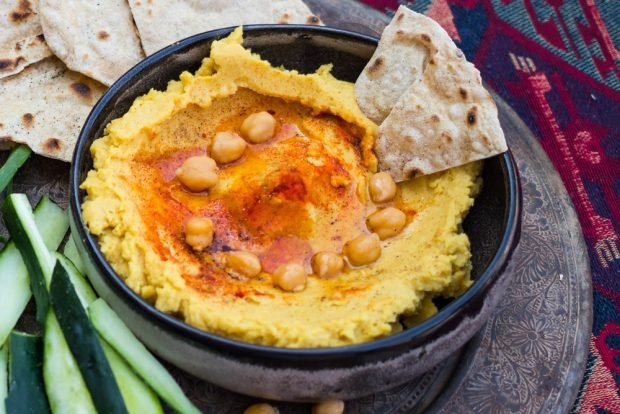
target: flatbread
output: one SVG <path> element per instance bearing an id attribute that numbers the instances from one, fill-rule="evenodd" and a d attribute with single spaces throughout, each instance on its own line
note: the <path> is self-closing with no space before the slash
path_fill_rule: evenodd
<path id="1" fill-rule="evenodd" d="M 195 34 L 215 29 L 246 24 L 271 23 L 273 19 L 272 5 L 270 0 L 128 0 L 137 26 L 144 51 L 149 55 L 172 43 Z"/>
<path id="2" fill-rule="evenodd" d="M 390 24 L 390 30 L 365 70 L 366 73 L 374 67 L 381 74 L 381 56 L 385 57 L 384 62 L 391 62 L 386 42 L 393 42 L 396 36 L 399 43 L 409 42 L 418 56 L 410 55 L 410 62 L 423 62 L 421 69 L 415 68 L 420 77 L 411 81 L 411 76 L 401 78 L 399 86 L 404 92 L 399 98 L 379 128 L 379 135 L 374 147 L 380 169 L 389 172 L 396 181 L 402 181 L 415 176 L 429 174 L 501 153 L 508 149 L 498 118 L 497 108 L 491 96 L 482 85 L 479 71 L 464 56 L 441 26 L 433 20 L 401 6 Z M 365 93 L 380 95 L 385 86 L 382 80 L 375 83 L 364 83 Z"/>
<path id="3" fill-rule="evenodd" d="M 103 93 L 106 88 L 97 82 L 70 70 L 57 57 L 50 57 L 28 67 L 18 74 L 0 80 L 0 102 L 11 102 L 0 106 L 0 142 L 10 141 L 27 144 L 35 153 L 65 161 L 71 160 L 73 150 L 81 128 L 92 107 Z"/>
<path id="4" fill-rule="evenodd" d="M 51 51 L 46 45 L 36 8 L 36 4 L 27 0 L 0 0 L 0 79 L 18 73 L 30 64 L 35 63 L 51 55 Z"/>
<path id="5" fill-rule="evenodd" d="M 39 13 L 45 39 L 55 55 L 63 61 L 70 69 L 84 74 L 109 86 L 125 72 L 141 60 L 144 56 L 129 7 L 125 0 L 94 1 L 90 0 L 39 0 Z"/>
<path id="6" fill-rule="evenodd" d="M 320 18 L 316 16 L 304 2 L 300 0 L 272 0 L 274 24 L 299 24 L 322 25 Z"/>

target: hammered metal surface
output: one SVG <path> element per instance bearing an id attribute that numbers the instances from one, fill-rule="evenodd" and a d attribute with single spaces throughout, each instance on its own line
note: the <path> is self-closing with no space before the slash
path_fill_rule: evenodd
<path id="1" fill-rule="evenodd" d="M 524 192 L 524 220 L 520 245 L 513 257 L 514 280 L 500 306 L 479 334 L 457 355 L 413 381 L 389 391 L 347 402 L 347 413 L 394 414 L 420 412 L 436 399 L 427 412 L 442 413 L 532 413 L 567 412 L 572 405 L 582 377 L 591 323 L 591 289 L 587 255 L 579 224 L 562 183 L 537 141 L 507 105 L 497 97 L 500 117 L 508 140 L 519 166 Z M 66 207 L 69 165 L 35 156 L 28 161 L 15 180 L 14 191 L 28 193 L 33 203 L 45 194 Z M 327 25 L 378 35 L 387 21 L 385 16 L 350 0 L 307 0 Z M 195 403 L 205 413 L 241 413 L 254 399 L 229 392 L 199 380 L 171 367 L 172 372 Z M 308 405 L 276 403 L 282 413 L 308 413 Z M 19 329 L 35 331 L 32 305 L 19 323 Z M 0 153 L 0 165 L 6 158 L 6 153 Z M 7 235 L 4 227 L 0 225 L 0 234 Z"/>

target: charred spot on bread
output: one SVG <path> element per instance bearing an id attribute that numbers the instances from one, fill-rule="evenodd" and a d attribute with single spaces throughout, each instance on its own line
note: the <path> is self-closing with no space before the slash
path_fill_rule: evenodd
<path id="1" fill-rule="evenodd" d="M 29 128 L 33 126 L 34 122 L 34 116 L 30 113 L 26 113 L 22 115 L 22 123 L 24 127 Z"/>
<path id="2" fill-rule="evenodd" d="M 51 137 L 45 140 L 42 144 L 43 149 L 46 153 L 55 154 L 61 151 L 63 145 L 62 143 L 59 139 Z"/>
<path id="3" fill-rule="evenodd" d="M 19 64 L 21 62 L 26 60 L 21 56 L 18 56 L 18 57 L 10 59 L 11 58 L 5 59 L 0 59 L 0 72 L 5 71 L 11 71 L 15 69 Z"/>
<path id="4" fill-rule="evenodd" d="M 80 82 L 75 82 L 70 85 L 71 89 L 74 94 L 75 95 L 80 98 L 86 99 L 88 100 L 92 98 L 92 93 L 91 89 L 87 84 Z"/>
<path id="5" fill-rule="evenodd" d="M 468 111 L 467 116 L 467 123 L 471 126 L 475 125 L 475 124 L 477 120 L 477 108 L 478 107 L 474 106 Z"/>
<path id="6" fill-rule="evenodd" d="M 10 20 L 14 23 L 20 23 L 35 13 L 32 8 L 32 5 L 29 0 L 20 0 L 17 5 L 16 8 L 11 11 L 9 15 Z"/>

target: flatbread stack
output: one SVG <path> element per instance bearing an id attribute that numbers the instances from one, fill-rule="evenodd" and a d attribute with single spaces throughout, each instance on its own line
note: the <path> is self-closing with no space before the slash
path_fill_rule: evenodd
<path id="1" fill-rule="evenodd" d="M 389 172 L 396 181 L 403 181 L 416 176 L 429 174 L 506 152 L 507 147 L 503 132 L 499 123 L 496 105 L 488 92 L 482 85 L 479 71 L 467 60 L 448 35 L 435 21 L 401 6 L 390 23 L 386 28 L 375 53 L 355 84 L 358 103 L 363 112 L 381 126 L 375 148 L 380 170 Z"/>
<path id="2" fill-rule="evenodd" d="M 0 0 L 0 149 L 8 143 L 26 143 L 38 154 L 69 162 L 82 125 L 93 106 L 109 85 L 144 57 L 174 42 L 197 33 L 224 27 L 258 23 L 291 23 L 320 24 L 320 19 L 314 15 L 302 0 L 109 0 L 103 1 L 71 0 Z"/>

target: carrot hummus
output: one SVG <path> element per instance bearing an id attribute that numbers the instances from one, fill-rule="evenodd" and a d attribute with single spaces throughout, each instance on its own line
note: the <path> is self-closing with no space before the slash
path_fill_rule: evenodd
<path id="1" fill-rule="evenodd" d="M 179 80 L 171 81 L 165 91 L 152 91 L 136 100 L 124 116 L 111 122 L 91 149 L 95 164 L 81 187 L 88 193 L 82 206 L 84 220 L 111 265 L 133 290 L 160 309 L 206 331 L 249 342 L 286 347 L 331 347 L 368 341 L 397 331 L 404 321 L 414 321 L 434 313 L 433 296 L 457 296 L 471 284 L 469 240 L 459 227 L 479 188 L 480 162 L 399 183 L 391 199 L 380 201 L 369 189 L 378 164 L 372 151 L 378 127 L 359 111 L 352 84 L 332 77 L 329 64 L 308 75 L 275 67 L 242 46 L 242 32 L 239 28 L 227 38 L 213 43 L 210 55 L 194 75 L 184 71 Z M 210 179 L 189 181 L 190 161 L 208 160 Z M 266 140 L 254 139 L 250 123 L 256 114 L 272 123 Z M 232 152 L 220 153 L 219 138 L 237 144 Z M 300 283 L 286 278 L 296 272 L 302 278 Z M 376 246 L 369 260 L 366 246 Z"/>

